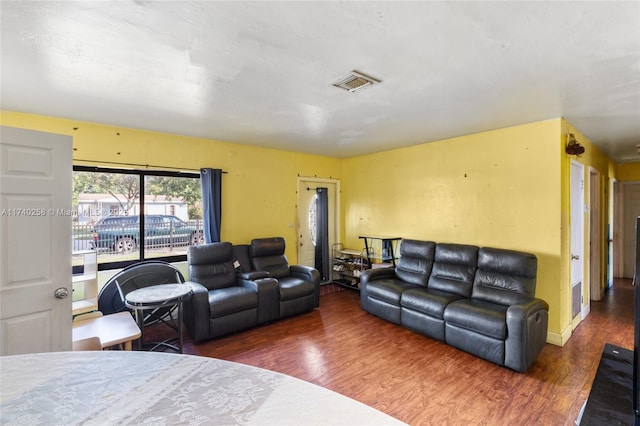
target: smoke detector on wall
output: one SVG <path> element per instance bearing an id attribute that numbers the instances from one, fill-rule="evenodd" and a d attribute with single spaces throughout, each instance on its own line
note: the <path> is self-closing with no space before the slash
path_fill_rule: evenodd
<path id="1" fill-rule="evenodd" d="M 346 90 L 352 93 L 370 86 L 381 82 L 382 81 L 372 77 L 360 72 L 354 70 L 348 77 L 344 78 L 333 84 L 333 86 Z"/>

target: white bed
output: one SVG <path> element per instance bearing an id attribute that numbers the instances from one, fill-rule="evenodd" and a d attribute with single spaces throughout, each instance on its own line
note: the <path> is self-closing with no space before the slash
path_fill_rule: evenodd
<path id="1" fill-rule="evenodd" d="M 88 425 L 144 424 L 165 425 L 177 424 L 186 425 L 397 425 L 403 423 L 379 411 L 347 397 L 310 383 L 282 374 L 233 362 L 197 356 L 150 352 L 97 351 L 93 352 L 61 352 L 0 357 L 0 424 L 59 425 L 83 424 Z"/>

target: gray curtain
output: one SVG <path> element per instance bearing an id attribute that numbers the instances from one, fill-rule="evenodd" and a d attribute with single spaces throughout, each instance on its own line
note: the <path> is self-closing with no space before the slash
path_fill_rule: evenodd
<path id="1" fill-rule="evenodd" d="M 204 225 L 204 237 L 205 243 L 220 242 L 221 212 L 221 182 L 222 170 L 218 169 L 203 168 L 200 172 L 202 196 Z"/>
<path id="2" fill-rule="evenodd" d="M 328 188 L 316 188 L 317 197 L 316 210 L 316 234 L 315 257 L 315 267 L 319 272 L 321 277 L 321 281 L 330 281 L 330 275 L 329 249 L 328 232 Z"/>

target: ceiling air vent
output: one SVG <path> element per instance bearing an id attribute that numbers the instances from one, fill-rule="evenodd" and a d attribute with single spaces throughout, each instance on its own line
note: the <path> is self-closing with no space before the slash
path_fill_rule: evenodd
<path id="1" fill-rule="evenodd" d="M 348 76 L 333 84 L 333 86 L 344 89 L 350 92 L 355 92 L 359 90 L 380 82 L 382 81 L 354 70 L 351 75 Z"/>

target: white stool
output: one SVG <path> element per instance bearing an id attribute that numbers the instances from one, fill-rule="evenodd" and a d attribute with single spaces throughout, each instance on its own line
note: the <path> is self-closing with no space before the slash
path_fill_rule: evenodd
<path id="1" fill-rule="evenodd" d="M 104 316 L 100 314 L 94 313 L 78 317 L 73 322 L 73 342 L 92 337 L 99 337 L 103 349 L 116 345 L 124 344 L 124 350 L 132 350 L 132 340 L 138 339 L 141 335 L 140 329 L 129 312 L 121 312 Z"/>

